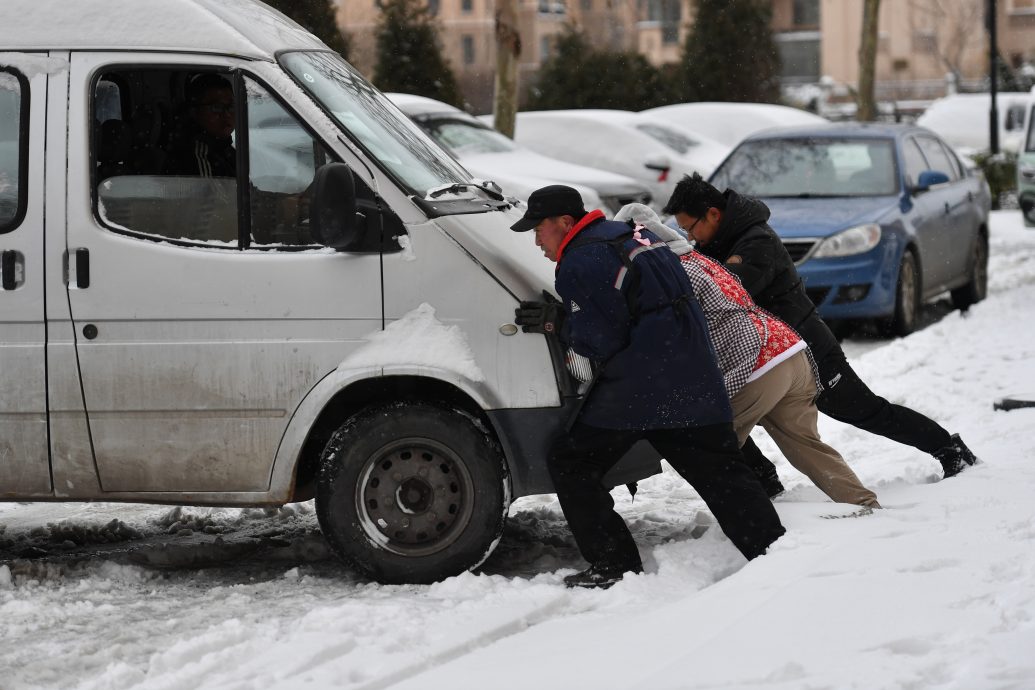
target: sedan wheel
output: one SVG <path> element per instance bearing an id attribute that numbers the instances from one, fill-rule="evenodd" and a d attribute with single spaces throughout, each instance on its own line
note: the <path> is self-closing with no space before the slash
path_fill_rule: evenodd
<path id="1" fill-rule="evenodd" d="M 972 305 L 983 300 L 987 294 L 988 270 L 988 248 L 987 241 L 984 237 L 978 236 L 972 254 L 970 272 L 971 280 L 965 285 L 951 291 L 951 296 L 954 307 L 962 311 L 966 311 Z"/>
<path id="2" fill-rule="evenodd" d="M 903 336 L 910 334 L 916 329 L 918 319 L 920 303 L 920 281 L 915 256 L 909 251 L 905 251 L 900 266 L 896 291 L 896 302 L 894 316 L 883 325 L 883 330 L 890 335 Z"/>

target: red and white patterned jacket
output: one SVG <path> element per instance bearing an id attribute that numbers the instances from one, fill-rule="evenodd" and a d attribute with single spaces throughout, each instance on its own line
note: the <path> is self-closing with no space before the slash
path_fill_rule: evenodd
<path id="1" fill-rule="evenodd" d="M 732 399 L 748 381 L 755 380 L 786 359 L 808 347 L 792 328 L 756 305 L 737 277 L 728 271 L 720 264 L 696 251 L 690 251 L 679 256 L 706 316 L 710 336 L 722 369 L 728 394 Z"/>
<path id="2" fill-rule="evenodd" d="M 641 204 L 628 204 L 615 215 L 615 220 L 624 220 L 649 229 L 666 242 L 671 250 L 679 256 L 683 267 L 691 281 L 696 296 L 704 311 L 710 336 L 724 380 L 728 395 L 732 399 L 746 383 L 760 377 L 783 361 L 803 350 L 807 353 L 819 395 L 823 388 L 816 363 L 807 345 L 791 327 L 756 304 L 737 277 L 720 264 L 693 249 L 686 239 L 671 228 L 661 223 L 654 211 Z"/>

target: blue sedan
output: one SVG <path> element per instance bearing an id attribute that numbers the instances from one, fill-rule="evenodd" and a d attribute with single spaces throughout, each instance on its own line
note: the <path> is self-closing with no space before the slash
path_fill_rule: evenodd
<path id="1" fill-rule="evenodd" d="M 985 297 L 987 286 L 989 188 L 983 176 L 964 167 L 953 150 L 928 129 L 906 125 L 848 123 L 768 130 L 745 139 L 716 170 L 710 181 L 719 189 L 731 188 L 742 194 L 762 199 L 772 211 L 770 222 L 794 259 L 808 293 L 826 320 L 877 319 L 889 334 L 905 335 L 915 330 L 920 305 L 948 291 L 956 308 L 965 309 Z"/>

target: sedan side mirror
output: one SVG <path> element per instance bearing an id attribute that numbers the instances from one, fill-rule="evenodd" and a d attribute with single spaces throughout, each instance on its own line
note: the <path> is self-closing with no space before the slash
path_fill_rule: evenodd
<path id="1" fill-rule="evenodd" d="M 942 172 L 933 170 L 927 170 L 920 173 L 917 182 L 912 191 L 916 193 L 927 191 L 933 186 L 948 183 L 950 179 L 948 175 Z"/>
<path id="2" fill-rule="evenodd" d="M 356 195 L 354 178 L 350 169 L 346 164 L 334 162 L 324 165 L 317 171 L 312 184 L 312 201 L 310 215 L 310 230 L 315 241 L 325 246 L 346 251 L 360 239 L 360 226 L 356 217 Z"/>
<path id="3" fill-rule="evenodd" d="M 663 155 L 650 156 L 644 163 L 645 167 L 658 173 L 658 182 L 665 182 L 671 167 L 671 163 L 668 157 Z"/>

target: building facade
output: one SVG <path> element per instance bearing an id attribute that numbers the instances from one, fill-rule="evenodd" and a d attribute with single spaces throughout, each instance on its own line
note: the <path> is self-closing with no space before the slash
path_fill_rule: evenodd
<path id="1" fill-rule="evenodd" d="M 880 11 L 876 75 L 878 99 L 930 99 L 944 94 L 950 88 L 945 75 L 952 74 L 957 87 L 978 89 L 988 70 L 988 46 L 984 15 L 986 0 L 882 0 Z M 557 38 L 569 23 L 585 31 L 598 47 L 640 52 L 656 65 L 679 61 L 682 46 L 693 20 L 694 0 L 515 0 L 523 46 L 519 66 L 521 84 L 528 84 L 555 47 Z M 782 61 L 782 77 L 785 88 L 820 83 L 849 94 L 858 83 L 858 55 L 864 0 L 772 0 L 772 26 Z M 451 64 L 471 111 L 489 112 L 495 64 L 495 0 L 423 0 L 439 23 L 444 53 Z M 998 0 L 997 28 L 1001 55 L 1015 68 L 1035 63 L 1035 0 Z M 353 65 L 372 78 L 376 61 L 375 33 L 382 0 L 339 0 L 337 16 L 339 26 L 349 37 Z"/>

